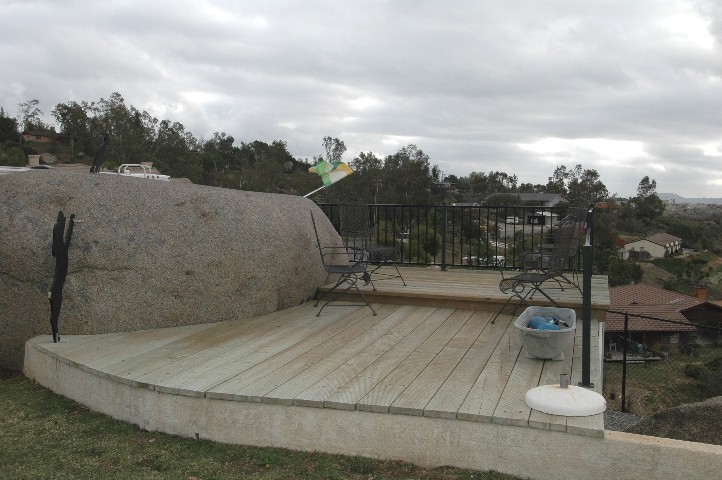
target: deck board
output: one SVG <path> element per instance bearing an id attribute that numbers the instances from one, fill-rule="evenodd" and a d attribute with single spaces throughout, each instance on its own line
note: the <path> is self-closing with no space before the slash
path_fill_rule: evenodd
<path id="1" fill-rule="evenodd" d="M 325 357 L 306 366 L 303 370 L 296 373 L 274 389 L 265 394 L 264 402 L 292 405 L 297 397 L 314 386 L 318 382 L 338 368 L 349 359 L 376 342 L 383 336 L 388 334 L 390 330 L 398 327 L 399 323 L 406 319 L 409 312 L 415 308 L 410 306 L 399 308 L 392 306 L 387 308 L 392 312 L 387 315 L 384 307 L 379 308 L 378 312 L 382 320 Z M 284 379 L 276 377 L 279 383 Z M 210 397 L 214 391 L 209 391 Z"/>
<path id="2" fill-rule="evenodd" d="M 499 276 L 483 272 L 404 269 L 407 288 L 396 278 L 376 282 L 377 291 L 369 295 L 378 314 L 374 317 L 368 307 L 328 305 L 317 318 L 318 307 L 308 303 L 274 313 L 219 323 L 93 336 L 64 336 L 60 343 L 40 342 L 37 347 L 71 364 L 122 383 L 166 393 L 235 401 L 421 416 L 519 426 L 597 436 L 603 431 L 603 415 L 578 418 L 549 415 L 530 409 L 524 401 L 525 391 L 538 385 L 558 383 L 560 372 L 570 373 L 572 384 L 581 380 L 581 320 L 575 337 L 562 362 L 526 358 L 511 315 L 501 315 L 494 324 L 489 321 L 506 297 L 498 291 Z M 592 320 L 592 378 L 598 391 L 601 385 L 598 317 Z M 606 309 L 609 301 L 605 283 L 598 277 L 593 284 L 593 317 Z M 578 310 L 582 304 L 577 292 L 566 290 L 552 293 Z"/>
<path id="3" fill-rule="evenodd" d="M 377 309 L 378 316 L 368 315 L 364 309 L 358 309 L 352 314 L 343 318 L 343 322 L 336 322 L 312 335 L 306 337 L 283 351 L 256 364 L 245 372 L 208 390 L 214 392 L 232 394 L 239 400 L 262 402 L 265 395 L 307 367 L 327 357 L 334 351 L 376 325 L 392 312 L 394 308 L 387 306 L 382 306 Z"/>
<path id="4" fill-rule="evenodd" d="M 343 363 L 293 399 L 295 405 L 302 406 L 313 406 L 324 407 L 326 400 L 345 384 L 350 381 L 359 373 L 392 348 L 399 342 L 404 339 L 436 310 L 430 307 L 403 307 L 399 310 L 404 310 L 405 318 L 400 324 L 381 337 L 375 342 L 349 358 Z"/>
<path id="5" fill-rule="evenodd" d="M 231 337 L 215 346 L 206 349 L 199 353 L 142 376 L 136 380 L 157 385 L 160 390 L 168 393 L 201 392 L 223 382 L 253 366 L 258 362 L 288 347 L 298 335 L 309 332 L 313 327 L 320 328 L 343 317 L 343 312 L 330 312 L 319 320 L 315 315 L 315 310 L 301 309 L 284 321 L 285 317 L 281 317 L 274 321 L 259 325 L 242 335 L 235 337 Z M 351 307 L 346 313 L 350 314 L 361 307 Z"/>
<path id="6" fill-rule="evenodd" d="M 425 407 L 444 385 L 451 374 L 479 336 L 490 320 L 485 312 L 471 311 L 468 319 L 462 327 L 401 394 L 394 400 L 389 409 L 390 413 L 414 415 L 423 415 Z M 460 391 L 465 387 L 460 386 Z"/>
<path id="7" fill-rule="evenodd" d="M 500 342 L 509 325 L 509 321 L 500 320 L 493 324 L 489 322 L 493 314 L 491 312 L 477 311 L 474 315 L 485 322 L 485 327 L 440 388 L 424 408 L 424 416 L 447 418 L 456 418 L 457 413 L 469 394 Z"/>
<path id="8" fill-rule="evenodd" d="M 457 418 L 464 420 L 491 422 L 498 405 L 522 348 L 521 344 L 516 341 L 516 332 L 512 332 L 512 322 L 509 322 L 503 335 L 481 373 L 458 411 Z"/>
<path id="9" fill-rule="evenodd" d="M 408 335 L 390 348 L 361 371 L 340 387 L 324 401 L 324 407 L 352 410 L 357 409 L 357 403 L 364 397 L 380 382 L 403 362 L 419 345 L 425 341 L 454 313 L 454 309 L 440 308 L 433 311 L 429 317 Z"/>
<path id="10" fill-rule="evenodd" d="M 472 315 L 473 311 L 463 310 L 456 310 L 422 343 L 415 348 L 402 362 L 381 381 L 370 390 L 357 402 L 356 409 L 384 413 L 389 411 L 389 407 L 408 386 L 413 383 L 425 368 L 430 365 L 443 349 L 460 330 Z M 425 383 L 422 387 L 431 388 L 435 392 L 437 387 L 433 384 Z"/>

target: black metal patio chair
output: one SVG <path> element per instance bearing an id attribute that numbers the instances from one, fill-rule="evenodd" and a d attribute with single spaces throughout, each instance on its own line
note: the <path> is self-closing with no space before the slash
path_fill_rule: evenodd
<path id="1" fill-rule="evenodd" d="M 572 236 L 572 241 L 570 247 L 570 255 L 568 268 L 571 272 L 571 281 L 566 277 L 564 277 L 568 282 L 573 284 L 578 289 L 580 289 L 580 267 L 582 247 L 585 241 L 587 230 L 590 226 L 589 223 L 591 219 L 590 214 L 590 210 L 591 204 L 583 207 L 575 206 L 570 207 L 567 214 L 576 220 L 576 225 L 575 230 Z"/>
<path id="2" fill-rule="evenodd" d="M 373 290 L 377 290 L 372 280 L 377 279 L 384 279 L 399 278 L 405 287 L 406 283 L 397 265 L 400 260 L 402 243 L 392 233 L 388 239 L 381 239 L 384 243 L 376 242 L 374 238 L 371 223 L 370 208 L 368 204 L 355 202 L 351 199 L 346 199 L 349 201 L 339 204 L 339 215 L 340 225 L 339 232 L 346 247 L 360 248 L 369 252 L 369 262 L 370 266 L 368 271 Z M 384 266 L 393 267 L 397 273 L 387 273 L 380 270 Z"/>
<path id="3" fill-rule="evenodd" d="M 577 219 L 571 215 L 561 220 L 558 225 L 554 227 L 553 234 L 549 237 L 550 243 L 546 244 L 543 250 L 521 255 L 521 264 L 525 269 L 508 277 L 506 272 L 502 269 L 502 279 L 499 284 L 500 291 L 510 296 L 492 319 L 492 324 L 504 312 L 513 299 L 519 299 L 510 315 L 515 315 L 520 306 L 530 306 L 530 301 L 536 293 L 543 295 L 552 305 L 559 307 L 558 303 L 543 289 L 543 284 L 550 280 L 558 282 L 563 281 L 573 283 L 564 276 L 569 260 L 578 252 L 579 244 L 573 241 L 577 230 Z"/>
<path id="4" fill-rule="evenodd" d="M 553 279 L 563 291 L 565 284 L 572 286 L 581 292 L 580 279 L 578 273 L 578 264 L 587 226 L 588 207 L 570 207 L 564 220 L 575 222 L 571 236 L 571 241 L 569 247 L 569 259 L 565 267 L 567 271 L 561 273 Z M 543 271 L 548 269 L 548 262 L 553 256 L 555 237 L 554 229 L 542 234 L 541 240 L 536 251 L 523 253 L 519 259 L 523 270 L 535 271 Z"/>
<path id="5" fill-rule="evenodd" d="M 335 277 L 335 285 L 323 295 L 319 293 L 317 300 L 314 306 L 318 306 L 325 296 L 325 302 L 321 307 L 316 316 L 320 316 L 324 308 L 332 302 L 338 301 L 345 297 L 353 287 L 363 301 L 371 310 L 375 316 L 376 312 L 358 286 L 359 280 L 369 283 L 370 277 L 366 267 L 369 255 L 367 251 L 360 248 L 341 246 L 322 246 L 312 211 L 311 218 L 321 259 L 325 270 L 329 276 Z M 359 306 L 363 303 L 335 303 L 336 306 Z M 334 295 L 341 286 L 345 287 L 335 299 Z"/>

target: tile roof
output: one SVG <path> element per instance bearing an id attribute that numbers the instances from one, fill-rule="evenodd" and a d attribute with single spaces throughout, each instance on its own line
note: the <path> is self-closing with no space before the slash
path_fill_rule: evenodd
<path id="1" fill-rule="evenodd" d="M 610 306 L 610 310 L 617 310 L 629 313 L 628 331 L 636 331 L 673 332 L 696 331 L 696 327 L 689 322 L 680 312 L 678 306 L 667 305 L 661 306 L 633 305 L 620 308 L 614 308 L 614 306 Z M 607 314 L 607 319 L 604 327 L 606 332 L 620 332 L 624 331 L 624 315 L 611 312 Z M 633 315 L 642 315 L 648 317 L 653 317 L 672 321 L 670 322 L 648 318 L 641 318 Z"/>
<path id="2" fill-rule="evenodd" d="M 655 244 L 664 246 L 668 244 L 677 242 L 681 242 L 681 238 L 669 234 L 663 233 L 659 233 L 647 237 L 644 239 Z"/>
<path id="3" fill-rule="evenodd" d="M 609 288 L 610 303 L 613 307 L 617 308 L 628 305 L 675 305 L 680 306 L 680 310 L 703 303 L 703 301 L 694 297 L 667 290 L 660 287 L 646 284 L 632 284 Z"/>
<path id="4" fill-rule="evenodd" d="M 703 301 L 693 297 L 666 290 L 660 287 L 643 284 L 634 284 L 609 288 L 610 304 L 609 310 L 625 312 L 668 320 L 680 323 L 671 323 L 658 320 L 630 316 L 628 327 L 630 331 L 665 331 L 669 332 L 688 331 L 696 331 L 695 327 L 683 316 L 682 311 L 688 308 L 705 303 Z M 624 315 L 615 313 L 608 313 L 605 330 L 611 332 L 618 332 L 623 331 Z"/>

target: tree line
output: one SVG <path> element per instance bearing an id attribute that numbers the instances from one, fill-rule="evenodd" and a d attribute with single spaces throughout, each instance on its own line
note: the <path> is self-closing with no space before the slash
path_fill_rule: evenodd
<path id="1" fill-rule="evenodd" d="M 50 112 L 58 127 L 43 122 L 43 112 L 36 98 L 20 103 L 15 117 L 11 117 L 0 107 L 0 165 L 26 165 L 26 154 L 36 153 L 33 145 L 22 143 L 22 132 L 37 130 L 57 133 L 57 152 L 62 161 L 91 164 L 98 145 L 106 132 L 110 135 L 110 144 L 105 154 L 105 168 L 112 170 L 125 163 L 151 162 L 163 173 L 175 178 L 188 177 L 193 183 L 252 191 L 305 195 L 320 186 L 319 178 L 308 172 L 308 168 L 319 160 L 342 160 L 346 150 L 344 141 L 326 136 L 322 140 L 323 151 L 309 159 L 293 157 L 284 140 L 240 142 L 226 132 L 215 132 L 210 139 L 198 138 L 180 123 L 165 119 L 161 120 L 125 102 L 121 94 L 114 92 L 109 97 L 93 101 L 59 103 Z M 516 204 L 520 202 L 516 193 L 556 193 L 597 202 L 618 199 L 610 195 L 598 172 L 578 165 L 571 169 L 558 165 L 545 184 L 520 183 L 516 175 L 496 171 L 471 173 L 463 177 L 449 175 L 442 178 L 440 169 L 417 145 L 408 145 L 382 158 L 371 152 L 362 152 L 347 162 L 355 173 L 332 187 L 313 195 L 316 202 L 334 202 L 351 196 L 369 203 L 405 204 L 472 203 Z M 664 212 L 664 203 L 656 196 L 656 182 L 645 176 L 640 183 L 637 196 L 630 203 L 640 218 L 655 219 Z"/>

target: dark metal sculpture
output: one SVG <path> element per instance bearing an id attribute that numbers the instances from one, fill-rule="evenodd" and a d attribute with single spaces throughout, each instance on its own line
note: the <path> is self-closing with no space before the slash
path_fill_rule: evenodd
<path id="1" fill-rule="evenodd" d="M 104 133 L 104 134 L 102 143 L 97 147 L 95 154 L 94 160 L 89 173 L 97 173 L 100 171 L 100 167 L 102 163 L 102 159 L 104 156 L 106 151 L 109 144 L 109 132 Z"/>
<path id="2" fill-rule="evenodd" d="M 53 230 L 52 254 L 56 261 L 55 270 L 55 274 L 49 296 L 50 307 L 51 311 L 50 322 L 52 330 L 53 340 L 56 344 L 60 339 L 58 328 L 58 323 L 62 301 L 62 291 L 67 276 L 68 264 L 68 252 L 75 222 L 74 219 L 74 213 L 70 215 L 67 232 L 65 232 L 66 222 L 66 218 L 63 212 L 59 210 Z"/>

